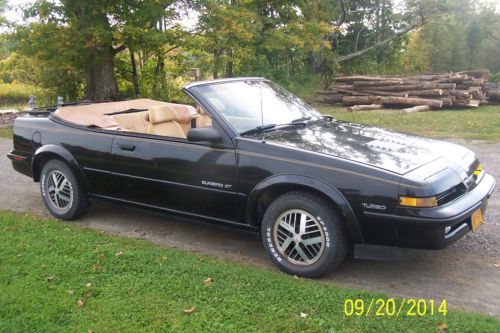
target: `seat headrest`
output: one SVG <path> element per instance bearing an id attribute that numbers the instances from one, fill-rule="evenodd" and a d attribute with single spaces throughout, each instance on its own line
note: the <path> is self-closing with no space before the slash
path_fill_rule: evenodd
<path id="1" fill-rule="evenodd" d="M 146 120 L 150 122 L 152 124 L 157 124 L 166 122 L 173 121 L 176 119 L 177 115 L 175 111 L 171 106 L 167 105 L 158 105 L 160 106 L 155 106 L 150 108 L 146 117 Z"/>

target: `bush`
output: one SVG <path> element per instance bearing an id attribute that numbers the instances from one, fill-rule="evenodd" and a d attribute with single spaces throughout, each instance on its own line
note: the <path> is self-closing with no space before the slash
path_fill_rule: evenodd
<path id="1" fill-rule="evenodd" d="M 51 99 L 48 93 L 42 89 L 34 86 L 16 83 L 0 83 L 0 105 L 17 104 L 27 104 L 30 96 L 35 96 L 35 102 L 37 106 L 40 106 L 50 104 L 54 104 L 55 101 L 51 101 Z"/>

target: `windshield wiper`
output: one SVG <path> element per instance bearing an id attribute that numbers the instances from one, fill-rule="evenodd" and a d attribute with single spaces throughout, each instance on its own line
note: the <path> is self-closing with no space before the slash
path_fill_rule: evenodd
<path id="1" fill-rule="evenodd" d="M 307 121 L 311 119 L 311 116 L 305 116 L 307 117 L 302 117 L 291 121 L 291 123 L 301 123 Z"/>
<path id="2" fill-rule="evenodd" d="M 263 132 L 264 131 L 273 129 L 278 127 L 280 128 L 284 127 L 297 126 L 305 126 L 307 125 L 307 121 L 311 119 L 311 117 L 303 117 L 293 120 L 289 123 L 279 124 L 269 124 L 258 126 L 252 129 L 240 133 L 240 135 L 245 135 Z"/>
<path id="3" fill-rule="evenodd" d="M 246 135 L 251 134 L 258 133 L 275 128 L 278 125 L 274 124 L 268 124 L 264 125 L 258 126 L 252 129 L 240 133 L 240 135 Z"/>

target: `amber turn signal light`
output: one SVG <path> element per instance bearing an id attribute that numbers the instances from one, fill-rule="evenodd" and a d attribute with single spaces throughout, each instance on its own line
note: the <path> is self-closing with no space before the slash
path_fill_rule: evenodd
<path id="1" fill-rule="evenodd" d="M 400 205 L 402 206 L 417 207 L 435 207 L 438 205 L 436 197 L 419 198 L 409 197 L 402 197 L 404 196 L 400 197 Z"/>
<path id="2" fill-rule="evenodd" d="M 482 168 L 481 164 L 480 163 L 474 172 L 474 175 L 477 176 L 483 171 Z"/>

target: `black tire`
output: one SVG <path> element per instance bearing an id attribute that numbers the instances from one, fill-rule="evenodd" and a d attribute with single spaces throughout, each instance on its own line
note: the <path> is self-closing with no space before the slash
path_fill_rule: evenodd
<path id="1" fill-rule="evenodd" d="M 90 204 L 87 193 L 66 163 L 56 159 L 54 159 L 47 162 L 42 168 L 40 180 L 40 188 L 43 200 L 47 208 L 54 217 L 63 220 L 73 220 L 82 216 L 88 211 Z"/>
<path id="2" fill-rule="evenodd" d="M 342 218 L 335 208 L 320 197 L 306 191 L 293 191 L 282 195 L 272 202 L 265 212 L 261 226 L 261 238 L 266 251 L 273 261 L 281 270 L 290 274 L 311 278 L 319 277 L 328 273 L 341 264 L 347 252 L 347 243 Z M 318 243 L 304 245 L 309 238 L 312 242 L 317 239 Z M 301 218 L 304 218 L 304 229 L 300 229 L 302 224 Z M 299 220 L 299 227 L 297 230 L 297 220 Z"/>

